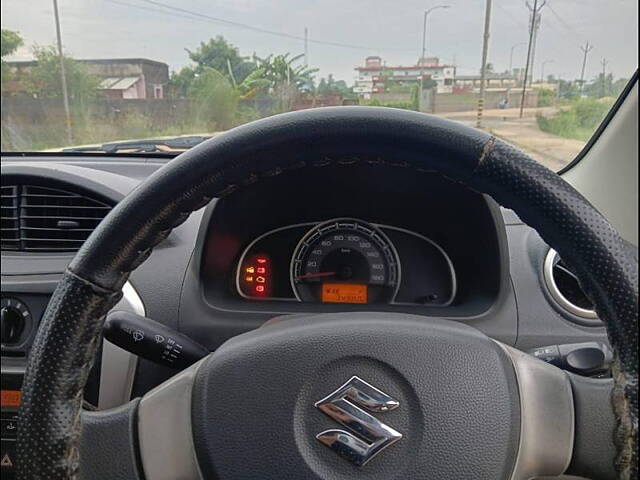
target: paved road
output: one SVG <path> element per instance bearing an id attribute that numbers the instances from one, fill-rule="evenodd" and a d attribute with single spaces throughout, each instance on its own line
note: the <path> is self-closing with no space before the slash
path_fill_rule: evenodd
<path id="1" fill-rule="evenodd" d="M 536 120 L 536 114 L 550 115 L 556 112 L 555 107 L 543 107 L 545 108 L 526 109 L 524 118 L 519 118 L 519 110 L 515 108 L 502 110 L 498 109 L 485 110 L 483 116 L 483 128 L 498 137 L 519 147 L 535 159 L 552 169 L 557 171 L 574 159 L 584 146 L 584 142 L 577 140 L 562 138 L 539 130 Z M 437 114 L 475 127 L 476 117 L 476 111 L 441 113 Z"/>

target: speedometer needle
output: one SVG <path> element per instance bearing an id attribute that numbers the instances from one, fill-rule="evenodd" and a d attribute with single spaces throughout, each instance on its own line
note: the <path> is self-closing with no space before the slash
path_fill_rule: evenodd
<path id="1" fill-rule="evenodd" d="M 327 277 L 336 275 L 337 272 L 318 272 L 316 273 L 310 273 L 302 275 L 297 276 L 296 275 L 295 280 L 299 280 L 313 278 Z"/>

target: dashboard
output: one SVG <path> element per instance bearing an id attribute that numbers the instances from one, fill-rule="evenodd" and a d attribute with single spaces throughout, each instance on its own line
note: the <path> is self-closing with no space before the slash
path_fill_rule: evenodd
<path id="1" fill-rule="evenodd" d="M 394 166 L 365 169 L 346 163 L 342 165 L 288 172 L 247 185 L 195 212 L 158 245 L 148 260 L 130 276 L 119 308 L 148 317 L 193 338 L 212 351 L 230 338 L 256 328 L 278 316 L 328 312 L 400 312 L 421 315 L 427 323 L 433 317 L 461 321 L 502 342 L 523 350 L 547 345 L 593 341 L 606 342 L 605 330 L 583 297 L 579 284 L 544 241 L 511 211 L 501 208 L 492 200 L 432 172 L 411 173 Z M 170 160 L 160 157 L 52 156 L 2 158 L 2 297 L 0 307 L 3 317 L 2 370 L 3 424 L 13 424 L 22 375 L 33 339 L 52 292 L 78 246 L 106 214 L 138 184 Z M 140 359 L 104 341 L 85 390 L 85 399 L 103 409 L 142 395 L 175 374 L 175 370 Z"/>

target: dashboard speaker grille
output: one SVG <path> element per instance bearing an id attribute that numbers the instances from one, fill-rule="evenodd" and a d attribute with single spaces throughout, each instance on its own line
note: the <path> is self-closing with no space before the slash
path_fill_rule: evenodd
<path id="1" fill-rule="evenodd" d="M 112 206 L 102 201 L 65 187 L 55 188 L 36 185 L 11 185 L 2 187 L 2 250 L 32 252 L 73 252 L 77 250 L 101 221 L 111 210 Z"/>

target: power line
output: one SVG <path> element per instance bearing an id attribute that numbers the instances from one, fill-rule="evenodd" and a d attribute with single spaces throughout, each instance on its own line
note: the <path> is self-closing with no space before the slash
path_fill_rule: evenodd
<path id="1" fill-rule="evenodd" d="M 305 42 L 305 37 L 255 26 L 218 17 L 152 0 L 139 0 L 142 2 L 161 8 L 161 9 L 142 6 L 120 1 L 112 0 L 106 0 L 106 1 L 140 9 L 162 13 L 168 13 L 166 10 L 179 13 L 181 17 L 189 19 L 196 19 L 224 26 L 242 29 L 302 42 Z M 413 51 L 413 49 L 402 48 L 378 47 L 370 47 L 362 45 L 357 45 L 339 42 L 309 38 L 307 42 L 321 45 L 360 50 L 409 51 Z"/>
<path id="2" fill-rule="evenodd" d="M 173 17 L 173 18 L 177 17 L 184 18 L 190 20 L 201 21 L 207 23 L 212 23 L 205 19 L 184 15 L 174 12 L 151 8 L 122 1 L 116 0 L 104 0 L 104 1 L 118 5 L 141 10 L 148 12 L 160 13 L 161 14 Z"/>
<path id="3" fill-rule="evenodd" d="M 500 3 L 495 3 L 499 10 L 500 10 L 505 14 L 517 25 L 523 28 L 528 28 L 528 26 L 526 25 L 518 18 L 508 10 L 501 5 Z"/>
<path id="4" fill-rule="evenodd" d="M 578 32 L 565 21 L 555 10 L 549 2 L 547 6 L 549 10 L 550 10 L 552 14 L 565 29 L 569 31 L 573 34 L 577 36 L 581 36 Z"/>

